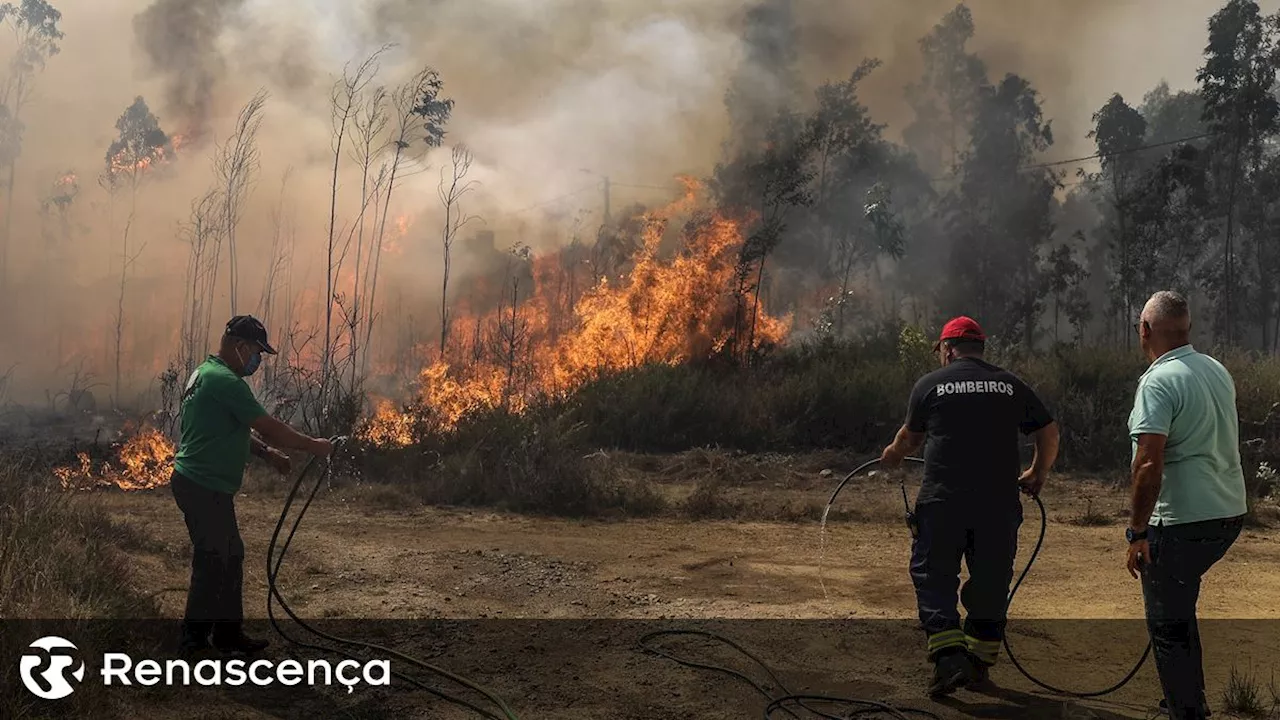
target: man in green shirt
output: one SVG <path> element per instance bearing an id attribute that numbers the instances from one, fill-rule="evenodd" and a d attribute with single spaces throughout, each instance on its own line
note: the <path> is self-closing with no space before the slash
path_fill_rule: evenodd
<path id="1" fill-rule="evenodd" d="M 1129 422 L 1133 451 L 1133 491 L 1127 567 L 1134 578 L 1141 576 L 1146 617 L 1164 697 L 1161 706 L 1176 720 L 1208 717 L 1200 640 L 1195 614 L 1202 576 L 1226 553 L 1239 536 L 1248 507 L 1239 449 L 1239 431 L 1235 385 L 1229 372 L 1216 360 L 1195 350 L 1190 343 L 1190 316 L 1186 300 L 1175 292 L 1161 291 L 1149 298 L 1137 326 L 1143 351 L 1152 364 L 1139 381 Z"/>
<path id="2" fill-rule="evenodd" d="M 234 504 L 250 454 L 258 455 L 284 475 L 290 471 L 290 458 L 274 447 L 298 450 L 325 457 L 331 453 L 331 442 L 300 434 L 265 411 L 243 378 L 257 371 L 263 353 L 275 354 L 262 323 L 251 316 L 237 316 L 227 323 L 218 352 L 208 357 L 189 377 L 181 401 L 181 435 L 170 486 L 186 523 L 193 549 L 192 569 L 182 631 L 182 651 L 187 653 L 202 652 L 211 646 L 223 652 L 254 652 L 267 647 L 267 641 L 248 637 L 242 632 L 243 610 L 242 594 L 244 545 L 238 529 Z M 253 429 L 271 445 L 251 435 Z"/>

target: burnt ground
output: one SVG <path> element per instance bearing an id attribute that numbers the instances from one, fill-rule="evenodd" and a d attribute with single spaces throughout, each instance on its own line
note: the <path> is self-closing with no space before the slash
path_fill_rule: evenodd
<path id="1" fill-rule="evenodd" d="M 646 631 L 710 626 L 755 652 L 777 671 L 790 691 L 865 697 L 927 710 L 941 717 L 1151 717 L 1159 691 L 1150 661 L 1127 687 L 1100 700 L 1065 701 L 1030 684 L 1003 657 L 992 677 L 1003 690 L 997 697 L 963 690 L 945 704 L 923 697 L 927 673 L 907 569 L 909 548 L 896 481 L 882 476 L 860 480 L 842 494 L 837 506 L 860 510 L 859 519 L 830 523 L 824 543 L 818 522 L 660 519 L 606 521 L 556 519 L 423 506 L 387 488 L 348 486 L 321 491 L 294 541 L 279 586 L 300 617 L 346 624 L 345 629 L 480 681 L 506 699 L 520 718 L 762 718 L 766 700 L 745 683 L 637 651 L 636 643 Z M 1142 651 L 1141 591 L 1124 567 L 1123 491 L 1103 483 L 1055 478 L 1042 497 L 1051 514 L 1044 549 L 1011 611 L 1010 641 L 1023 664 L 1058 686 L 1096 690 L 1120 678 Z M 1211 701 L 1222 718 L 1220 694 L 1233 668 L 1249 669 L 1266 683 L 1280 639 L 1280 531 L 1254 526 L 1207 578 L 1200 603 Z M 334 693 L 227 695 L 221 711 L 196 711 L 194 717 L 477 717 L 417 691 L 396 688 Z M 87 498 L 151 539 L 127 547 L 140 591 L 186 586 L 189 549 L 182 520 L 167 489 L 138 493 L 96 493 Z M 236 500 L 247 549 L 246 613 L 265 618 L 265 553 L 283 501 L 283 483 L 254 483 Z M 822 506 L 842 471 L 821 476 L 809 469 L 781 477 L 756 476 L 735 492 Z M 680 651 L 761 676 L 742 658 L 702 643 Z M 1026 500 L 1019 569 L 1040 532 L 1036 505 Z M 149 708 L 148 717 L 193 717 L 190 701 Z M 160 594 L 165 617 L 181 617 L 184 594 Z M 663 492 L 677 495 L 691 490 L 667 473 Z M 276 636 L 271 655 L 294 654 Z"/>

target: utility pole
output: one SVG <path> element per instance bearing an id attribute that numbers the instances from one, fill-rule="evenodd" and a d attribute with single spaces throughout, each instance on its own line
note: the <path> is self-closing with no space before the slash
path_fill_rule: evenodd
<path id="1" fill-rule="evenodd" d="M 603 213 L 605 225 L 609 225 L 611 220 L 610 205 L 610 180 L 608 176 L 603 177 L 604 198 Z"/>
<path id="2" fill-rule="evenodd" d="M 603 215 L 602 226 L 608 226 L 611 221 L 611 187 L 610 178 L 605 175 L 601 175 L 587 168 L 579 168 L 580 172 L 602 178 L 603 182 Z"/>

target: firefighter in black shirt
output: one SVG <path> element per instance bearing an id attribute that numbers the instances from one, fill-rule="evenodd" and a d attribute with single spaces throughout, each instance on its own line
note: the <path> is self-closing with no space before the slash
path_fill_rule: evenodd
<path id="1" fill-rule="evenodd" d="M 924 477 L 915 508 L 916 536 L 913 541 L 910 571 L 916 593 L 920 620 L 926 633 L 928 656 L 935 666 L 930 695 L 945 695 L 957 688 L 985 681 L 1001 647 L 1022 511 L 1018 490 L 1037 495 L 1058 453 L 1058 432 L 1056 423 L 1038 396 L 1017 376 L 982 359 L 986 337 L 975 320 L 961 316 L 946 323 L 935 348 L 943 367 L 919 379 L 910 396 L 906 421 L 880 459 L 882 467 L 893 469 L 926 441 Z M 1018 433 L 1035 436 L 1035 457 L 1030 468 L 1022 472 Z M 962 557 L 971 575 L 958 596 L 968 614 L 963 626 L 956 606 Z"/>

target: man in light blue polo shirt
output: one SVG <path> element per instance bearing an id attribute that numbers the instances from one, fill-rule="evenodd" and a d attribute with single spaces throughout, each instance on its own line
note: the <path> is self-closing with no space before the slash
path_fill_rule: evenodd
<path id="1" fill-rule="evenodd" d="M 1128 425 L 1134 449 L 1132 469 L 1133 492 L 1131 524 L 1126 533 L 1130 543 L 1127 564 L 1132 577 L 1141 576 L 1146 617 L 1164 697 L 1161 706 L 1176 720 L 1208 717 L 1200 642 L 1195 614 L 1202 576 L 1223 556 L 1239 536 L 1247 510 L 1245 486 L 1239 450 L 1239 429 L 1234 380 L 1218 361 L 1195 350 L 1189 342 L 1190 316 L 1186 300 L 1175 292 L 1163 291 L 1155 293 L 1146 304 L 1137 327 L 1143 350 L 1152 364 L 1140 379 Z"/>

